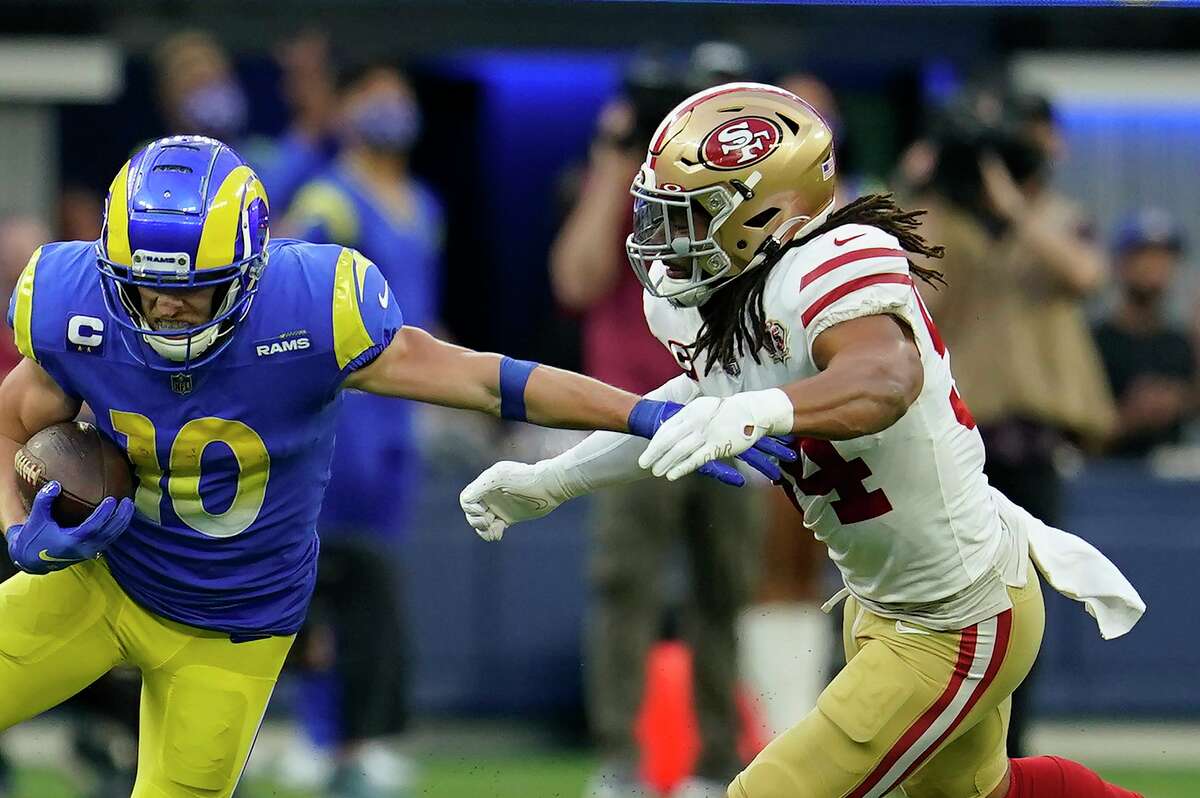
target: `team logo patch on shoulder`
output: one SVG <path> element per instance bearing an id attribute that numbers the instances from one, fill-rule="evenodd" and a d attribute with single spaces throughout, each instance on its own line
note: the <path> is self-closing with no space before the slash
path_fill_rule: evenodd
<path id="1" fill-rule="evenodd" d="M 66 332 L 67 350 L 84 353 L 99 353 L 103 351 L 105 325 L 104 320 L 98 317 L 84 314 L 74 314 L 69 317 Z"/>
<path id="2" fill-rule="evenodd" d="M 698 375 L 696 369 L 692 347 L 675 340 L 671 339 L 667 343 L 669 349 L 680 368 L 693 380 L 698 380 Z"/>
<path id="3" fill-rule="evenodd" d="M 712 168 L 720 170 L 737 170 L 763 160 L 776 148 L 782 137 L 782 131 L 777 123 L 764 117 L 746 116 L 727 121 L 707 134 L 700 146 L 700 154 L 705 163 Z"/>
<path id="4" fill-rule="evenodd" d="M 769 319 L 766 324 L 766 328 L 768 335 L 768 354 L 773 362 L 781 364 L 787 361 L 790 357 L 790 350 L 788 344 L 788 330 L 779 320 Z"/>
<path id="5" fill-rule="evenodd" d="M 276 337 L 255 342 L 255 352 L 258 357 L 263 357 L 300 352 L 311 348 L 311 340 L 307 330 L 302 329 L 283 333 Z"/>

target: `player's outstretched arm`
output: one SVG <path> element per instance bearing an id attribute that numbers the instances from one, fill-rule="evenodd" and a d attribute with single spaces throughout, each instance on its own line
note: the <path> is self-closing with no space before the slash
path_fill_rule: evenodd
<path id="1" fill-rule="evenodd" d="M 742 393 L 725 399 L 699 398 L 662 425 L 640 458 L 640 464 L 657 475 L 676 480 L 710 459 L 734 456 L 766 435 L 792 435 L 831 440 L 845 440 L 880 432 L 898 421 L 916 400 L 923 386 L 924 372 L 911 329 L 891 315 L 870 315 L 837 324 L 822 332 L 813 343 L 813 358 L 821 373 L 778 388 Z"/>
<path id="2" fill-rule="evenodd" d="M 560 428 L 612 431 L 648 438 L 681 407 L 680 403 L 636 396 L 583 375 L 488 353 L 481 353 L 438 340 L 421 329 L 404 326 L 373 362 L 349 375 L 344 387 L 458 408 L 486 412 L 509 419 Z M 739 458 L 774 480 L 781 476 L 774 458 L 794 459 L 794 453 L 772 438 L 754 442 Z M 700 472 L 732 485 L 744 485 L 744 479 L 731 464 L 713 462 L 698 465 Z"/>
<path id="3" fill-rule="evenodd" d="M 480 411 L 550 427 L 630 432 L 630 414 L 641 398 L 585 376 L 546 366 L 512 360 L 496 354 L 478 352 L 438 340 L 421 329 L 404 325 L 376 360 L 347 377 L 345 387 L 457 408 Z"/>
<path id="4" fill-rule="evenodd" d="M 486 541 L 499 541 L 509 525 L 542 517 L 567 500 L 613 485 L 626 483 L 649 477 L 650 473 L 638 466 L 638 458 L 648 442 L 641 438 L 609 432 L 596 432 L 575 446 L 554 457 L 531 464 L 503 461 L 490 466 L 460 493 L 460 505 L 469 524 Z M 646 395 L 650 398 L 684 405 L 698 394 L 698 386 L 686 375 L 682 374 Z"/>
<path id="5" fill-rule="evenodd" d="M 611 432 L 596 432 L 578 444 L 555 457 L 530 464 L 506 461 L 491 466 L 470 483 L 460 494 L 460 505 L 468 522 L 484 540 L 498 541 L 509 525 L 542 517 L 567 500 L 608 487 L 649 477 L 650 473 L 638 466 L 638 458 L 647 445 L 645 439 Z M 666 402 L 674 408 L 695 399 L 700 389 L 687 375 L 682 374 L 647 394 L 647 398 Z M 736 472 L 727 464 L 708 463 L 702 470 L 722 481 L 740 483 L 715 470 L 718 465 L 736 477 Z"/>
<path id="6" fill-rule="evenodd" d="M 79 411 L 80 404 L 66 394 L 42 367 L 33 360 L 27 358 L 21 360 L 0 384 L 0 528 L 6 530 L 14 524 L 24 521 L 27 515 L 17 487 L 15 472 L 12 466 L 16 454 L 34 433 L 53 424 L 73 419 Z"/>
<path id="7" fill-rule="evenodd" d="M 681 403 L 637 396 L 583 375 L 491 353 L 482 353 L 441 341 L 419 328 L 403 326 L 376 360 L 349 375 L 344 387 L 490 414 L 549 427 L 609 431 L 650 438 L 667 417 L 678 410 Z M 701 471 L 730 484 L 743 485 L 742 476 L 728 463 L 704 464 Z M 744 458 L 754 467 L 767 472 L 778 468 L 765 456 L 756 451 Z"/>

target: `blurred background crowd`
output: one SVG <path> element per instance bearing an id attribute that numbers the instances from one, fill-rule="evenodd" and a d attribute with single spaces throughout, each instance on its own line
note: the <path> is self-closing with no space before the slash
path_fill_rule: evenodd
<path id="1" fill-rule="evenodd" d="M 97 238 L 107 182 L 132 151 L 157 135 L 201 132 L 227 141 L 255 166 L 269 192 L 273 235 L 354 246 L 380 265 L 408 321 L 469 345 L 576 369 L 640 393 L 667 381 L 679 368 L 644 328 L 639 287 L 622 250 L 632 219 L 628 187 L 658 120 L 689 93 L 730 80 L 771 81 L 805 98 L 830 122 L 837 138 L 840 203 L 883 189 L 926 211 L 924 237 L 945 246 L 945 286 L 922 293 L 951 351 L 959 389 L 986 438 L 990 481 L 1039 516 L 1096 542 L 1133 578 L 1151 611 L 1129 638 L 1103 645 L 1074 610 L 1051 600 L 1042 663 L 1016 701 L 1010 750 L 1098 756 L 1151 796 L 1200 793 L 1200 692 L 1188 586 L 1200 565 L 1200 278 L 1200 83 L 1200 14 L 1183 8 L 849 8 L 687 3 L 304 2 L 286 4 L 0 3 L 0 287 L 6 297 L 32 251 L 45 240 Z M 537 459 L 576 438 L 360 395 L 346 396 L 322 532 L 319 591 L 239 795 L 403 796 L 714 796 L 754 750 L 809 709 L 840 654 L 835 621 L 819 610 L 836 577 L 782 494 L 763 484 L 739 492 L 694 479 L 642 483 L 577 502 L 489 547 L 474 538 L 457 510 L 457 490 L 494 459 Z M 136 730 L 136 677 L 118 673 L 89 690 L 67 710 L 1 737 L 0 796 L 128 795 Z M 0 335 L 0 371 L 18 359 L 7 328 Z"/>

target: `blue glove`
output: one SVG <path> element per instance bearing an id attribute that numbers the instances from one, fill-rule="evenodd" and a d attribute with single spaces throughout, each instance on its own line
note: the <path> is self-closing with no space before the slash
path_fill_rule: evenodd
<path id="1" fill-rule="evenodd" d="M 118 537 L 126 530 L 133 516 L 134 504 L 128 497 L 119 501 L 112 497 L 105 498 L 84 523 L 76 527 L 60 527 L 51 517 L 51 505 L 62 489 L 58 481 L 49 481 L 35 496 L 30 514 L 26 522 L 11 526 L 7 533 L 8 552 L 13 562 L 24 571 L 34 574 L 43 574 L 60 570 L 85 560 L 96 558 Z"/>
<path id="2" fill-rule="evenodd" d="M 736 457 L 769 478 L 773 482 L 778 482 L 783 478 L 777 460 L 792 462 L 797 459 L 796 453 L 784 441 L 768 436 L 759 440 L 754 446 Z M 628 425 L 630 433 L 645 438 L 652 438 L 661 425 L 683 407 L 680 403 L 642 399 L 634 407 L 629 416 Z M 723 483 L 739 487 L 745 484 L 744 477 L 730 464 L 718 461 L 711 461 L 696 469 L 698 473 L 714 478 Z"/>

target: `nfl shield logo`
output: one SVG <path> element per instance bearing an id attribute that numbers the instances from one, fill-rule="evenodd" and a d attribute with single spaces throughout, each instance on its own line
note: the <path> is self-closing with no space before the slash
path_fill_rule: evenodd
<path id="1" fill-rule="evenodd" d="M 191 373 L 179 373 L 170 375 L 170 382 L 171 388 L 176 394 L 183 395 L 189 394 L 192 390 L 193 384 Z"/>

